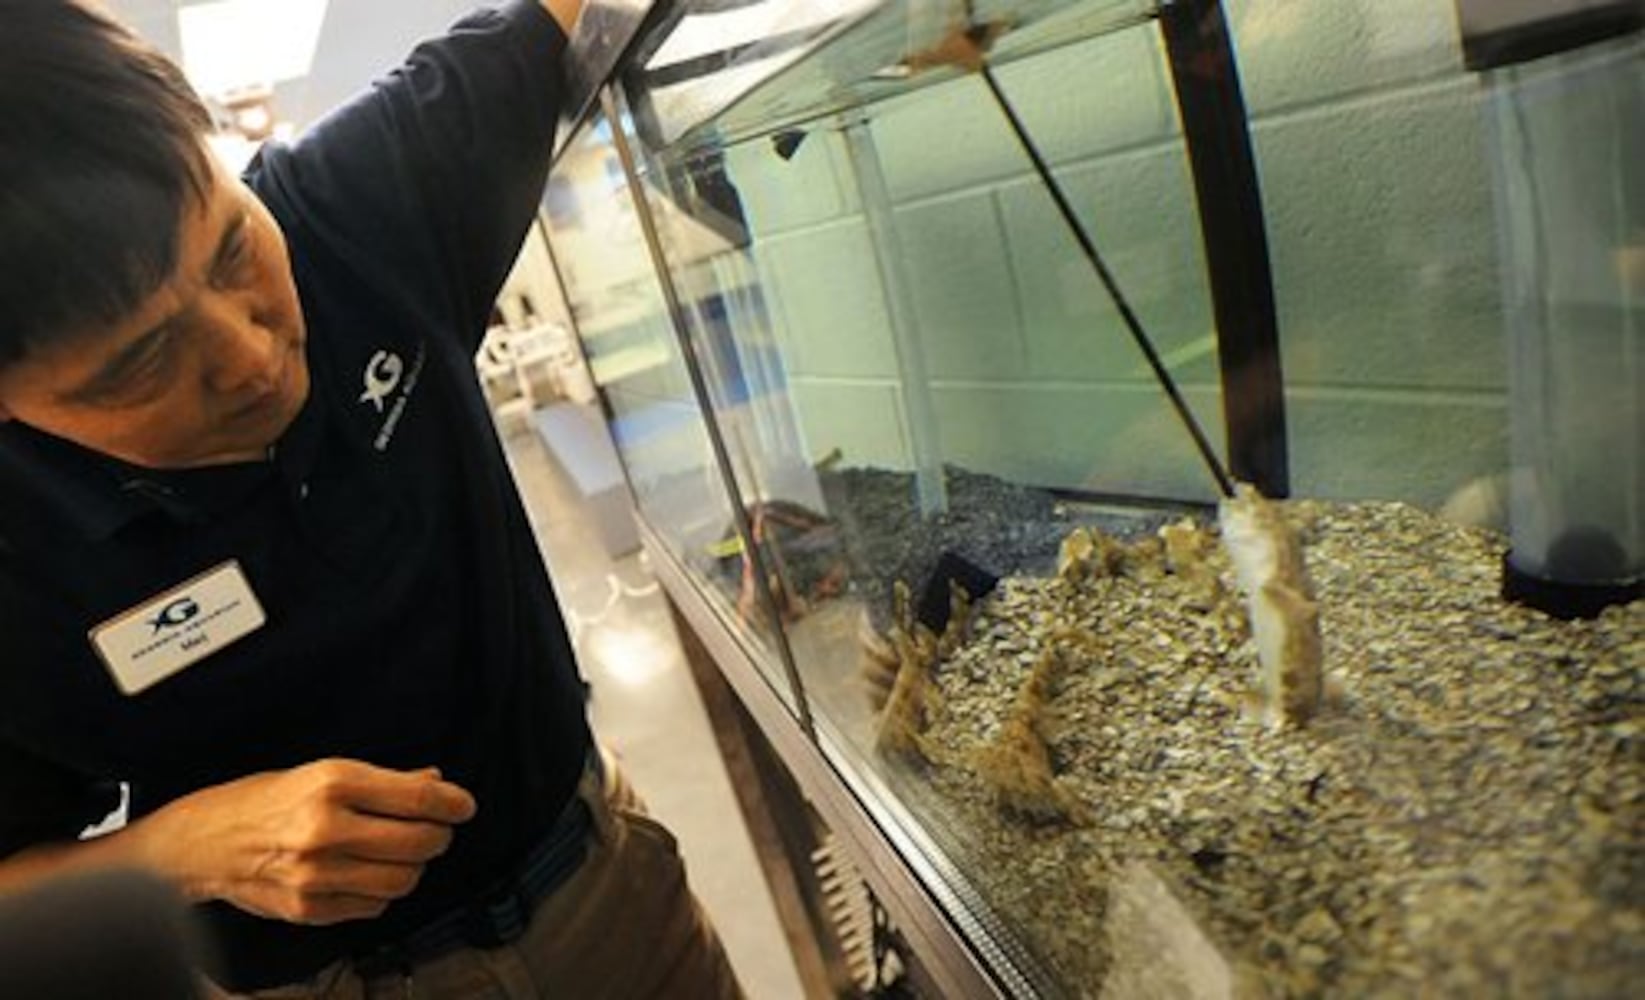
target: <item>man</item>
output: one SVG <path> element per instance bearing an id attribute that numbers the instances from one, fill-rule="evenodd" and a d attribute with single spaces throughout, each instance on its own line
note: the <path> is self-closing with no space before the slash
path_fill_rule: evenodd
<path id="1" fill-rule="evenodd" d="M 266 148 L 239 180 L 216 164 L 203 142 L 210 119 L 173 66 L 78 0 L 0 0 L 0 890 L 75 871 L 124 863 L 160 872 L 197 903 L 221 953 L 226 988 L 294 995 L 354 995 L 414 984 L 418 996 L 736 996 L 736 985 L 685 884 L 673 838 L 624 804 L 620 783 L 593 756 L 570 644 L 474 377 L 472 353 L 538 201 L 561 97 L 557 69 L 578 0 L 521 0 L 471 17 L 291 146 Z M 119 782 L 130 786 L 130 825 L 83 842 L 75 835 L 108 811 Z"/>

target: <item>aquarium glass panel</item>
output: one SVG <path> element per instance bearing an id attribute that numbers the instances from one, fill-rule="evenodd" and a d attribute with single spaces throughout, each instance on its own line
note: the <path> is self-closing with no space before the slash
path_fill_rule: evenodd
<path id="1" fill-rule="evenodd" d="M 1075 909 L 1082 891 L 1043 857 L 1032 869 L 1013 866 L 1001 811 L 1055 824 L 1071 819 L 1050 787 L 1019 801 L 976 778 L 976 767 L 1014 767 L 997 718 L 943 713 L 898 676 L 901 658 L 929 657 L 951 611 L 951 581 L 979 597 L 998 578 L 1002 594 L 1048 585 L 1064 538 L 1079 525 L 1097 525 L 1117 539 L 1142 539 L 1170 519 L 1207 510 L 1218 488 L 1000 107 L 977 75 L 958 75 L 841 115 L 728 143 L 643 144 L 646 194 L 661 220 L 670 271 L 689 299 L 689 324 L 783 612 L 786 632 L 825 746 L 864 796 L 894 803 L 893 819 L 966 888 L 974 926 L 1015 929 L 986 937 L 1013 956 L 1025 980 L 1050 993 L 1095 974 L 1085 944 L 1041 916 L 1047 899 Z M 996 78 L 1212 442 L 1222 437 L 1217 351 L 1191 180 L 1156 25 L 1132 24 L 1000 63 Z M 998 603 L 1000 643 L 1010 647 L 1006 664 L 975 663 L 942 683 L 996 685 L 999 695 L 1027 683 L 1045 649 L 1021 636 Z M 1087 931 L 1101 934 L 1098 914 L 1086 914 Z"/>
<path id="2" fill-rule="evenodd" d="M 1008 61 L 1138 24 L 1156 13 L 1159 0 L 981 0 L 853 0 L 824 4 L 803 0 L 758 0 L 730 5 L 709 0 L 676 5 L 662 31 L 643 47 L 627 75 L 650 136 L 660 145 L 727 143 L 804 124 L 845 110 L 855 110 L 965 72 L 967 53 L 983 47 L 997 61 Z"/>
<path id="3" fill-rule="evenodd" d="M 772 682 L 790 701 L 793 697 L 770 649 L 769 621 L 742 578 L 739 542 L 724 481 L 714 459 L 703 415 L 694 397 L 655 268 L 650 260 L 629 187 L 605 117 L 597 114 L 572 140 L 554 167 L 545 197 L 544 219 L 591 374 L 598 388 L 607 428 L 625 469 L 640 516 L 685 566 L 701 575 L 705 591 L 732 629 L 767 651 L 762 661 Z"/>

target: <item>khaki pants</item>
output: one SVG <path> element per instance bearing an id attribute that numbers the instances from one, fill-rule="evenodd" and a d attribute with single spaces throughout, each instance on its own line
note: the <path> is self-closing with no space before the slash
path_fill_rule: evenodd
<path id="1" fill-rule="evenodd" d="M 539 905 L 520 939 L 493 950 L 463 949 L 415 966 L 408 976 L 397 974 L 364 980 L 344 962 L 327 967 L 313 981 L 251 994 L 264 1000 L 358 1000 L 414 997 L 423 1000 L 524 1000 L 534 998 L 736 1000 L 743 997 L 715 933 L 688 888 L 674 836 L 648 816 L 635 793 L 606 754 L 603 786 L 589 774 L 578 791 L 590 805 L 595 827 L 586 859 L 576 873 Z"/>

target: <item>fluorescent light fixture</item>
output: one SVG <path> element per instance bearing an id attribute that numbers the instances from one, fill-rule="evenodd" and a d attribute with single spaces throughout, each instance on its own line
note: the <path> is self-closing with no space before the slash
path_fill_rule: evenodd
<path id="1" fill-rule="evenodd" d="M 705 14 L 691 14 L 682 19 L 645 67 L 654 70 L 704 55 L 756 42 L 774 34 L 785 34 L 832 25 L 854 17 L 879 4 L 882 0 L 769 0 L 761 3 Z"/>
<path id="2" fill-rule="evenodd" d="M 179 8 L 177 14 L 185 72 L 193 86 L 209 97 L 257 85 L 269 85 L 309 74 L 329 0 L 218 0 Z"/>

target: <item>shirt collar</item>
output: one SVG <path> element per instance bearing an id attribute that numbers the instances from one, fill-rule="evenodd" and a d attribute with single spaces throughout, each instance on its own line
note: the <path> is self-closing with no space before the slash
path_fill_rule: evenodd
<path id="1" fill-rule="evenodd" d="M 16 421 L 0 424 L 0 533 L 21 536 L 37 529 L 39 517 L 64 521 L 90 541 L 105 540 L 141 516 L 159 514 L 181 523 L 199 523 L 234 506 L 276 474 L 288 489 L 298 490 L 311 471 L 320 447 L 322 418 L 317 385 L 291 425 L 272 449 L 268 461 L 182 470 L 151 470 L 122 462 Z"/>
<path id="2" fill-rule="evenodd" d="M 152 503 L 133 490 L 123 489 L 108 459 L 14 420 L 0 426 L 0 486 L 5 496 L 0 501 L 0 530 L 21 537 L 39 529 L 39 519 L 65 520 L 91 540 L 107 538 L 125 524 L 153 508 Z"/>

